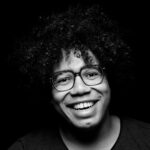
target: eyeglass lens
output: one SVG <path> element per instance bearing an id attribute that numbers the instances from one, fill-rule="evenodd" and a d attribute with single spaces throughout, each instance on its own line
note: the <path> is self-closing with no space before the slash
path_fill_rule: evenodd
<path id="1" fill-rule="evenodd" d="M 74 86 L 75 76 L 76 73 L 74 73 L 71 71 L 64 71 L 66 72 L 61 72 L 53 76 L 55 77 L 52 78 L 53 82 L 53 86 L 59 91 L 63 91 L 71 89 Z M 84 68 L 84 70 L 83 68 L 79 74 L 85 84 L 89 86 L 96 85 L 101 83 L 103 78 L 103 74 L 101 70 L 97 68 Z"/>

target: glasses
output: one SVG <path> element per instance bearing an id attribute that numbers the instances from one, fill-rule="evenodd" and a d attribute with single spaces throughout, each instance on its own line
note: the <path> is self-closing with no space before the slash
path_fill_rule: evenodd
<path id="1" fill-rule="evenodd" d="M 102 83 L 104 76 L 103 69 L 98 66 L 99 65 L 93 65 L 95 66 L 91 65 L 93 66 L 86 66 L 82 68 L 81 69 L 78 73 L 72 72 L 74 71 L 68 70 L 62 71 L 55 73 L 54 74 L 51 79 L 52 81 L 53 87 L 58 91 L 65 91 L 69 90 L 74 87 L 75 82 L 75 78 L 76 76 L 80 76 L 80 77 L 84 83 L 84 84 L 88 86 L 92 86 L 97 85 Z"/>

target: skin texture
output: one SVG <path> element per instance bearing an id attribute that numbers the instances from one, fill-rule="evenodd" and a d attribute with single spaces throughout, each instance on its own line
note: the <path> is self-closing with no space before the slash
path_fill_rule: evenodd
<path id="1" fill-rule="evenodd" d="M 88 128 L 96 126 L 102 122 L 104 116 L 107 111 L 108 106 L 110 99 L 111 91 L 106 77 L 104 77 L 103 81 L 101 84 L 93 86 L 88 86 L 83 83 L 82 79 L 78 76 L 77 76 L 75 80 L 75 83 L 73 88 L 67 91 L 61 92 L 60 92 L 53 88 L 52 92 L 53 98 L 53 102 L 54 106 L 59 113 L 70 123 L 74 125 L 75 127 L 80 128 Z M 54 72 L 56 72 L 66 70 L 71 70 L 75 72 L 79 72 L 81 68 L 85 66 L 86 65 L 82 58 L 83 57 L 78 57 L 75 55 L 73 49 L 68 57 L 66 57 L 64 50 L 63 53 L 63 58 L 59 66 L 55 67 Z M 85 102 L 86 101 L 98 101 L 96 104 L 88 109 L 82 110 L 75 110 L 66 106 L 69 104 L 73 104 L 76 103 Z M 99 62 L 96 58 L 91 51 L 88 51 L 89 54 L 93 60 L 94 61 L 91 61 L 92 65 L 96 65 L 100 63 Z"/>

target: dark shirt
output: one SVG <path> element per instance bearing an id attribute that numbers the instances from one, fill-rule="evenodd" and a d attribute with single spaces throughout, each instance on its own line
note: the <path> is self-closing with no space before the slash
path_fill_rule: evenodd
<path id="1" fill-rule="evenodd" d="M 120 134 L 115 144 L 112 149 L 113 150 L 150 150 L 150 124 L 135 120 L 131 119 L 124 119 L 126 120 L 121 120 L 121 129 Z M 9 149 L 10 150 L 68 150 L 64 143 L 63 142 L 58 131 L 59 130 L 50 129 L 48 130 L 44 129 L 46 130 L 42 130 L 35 133 L 29 134 L 20 139 L 12 145 Z"/>

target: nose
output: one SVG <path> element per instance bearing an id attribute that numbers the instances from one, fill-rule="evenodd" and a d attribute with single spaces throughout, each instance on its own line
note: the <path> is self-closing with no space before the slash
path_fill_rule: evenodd
<path id="1" fill-rule="evenodd" d="M 82 80 L 80 76 L 76 76 L 75 80 L 74 85 L 70 92 L 72 96 L 73 95 L 82 95 L 86 94 L 90 92 L 90 87 L 86 85 L 85 84 Z"/>

